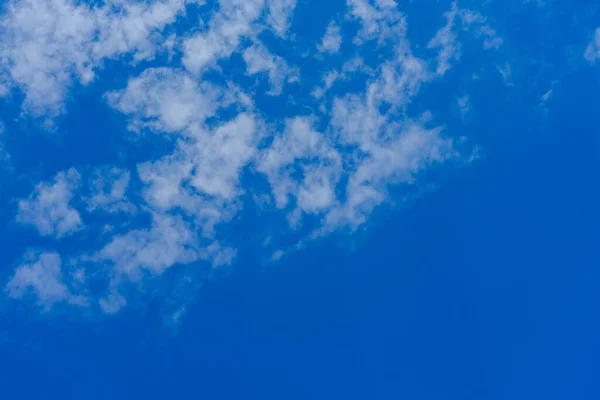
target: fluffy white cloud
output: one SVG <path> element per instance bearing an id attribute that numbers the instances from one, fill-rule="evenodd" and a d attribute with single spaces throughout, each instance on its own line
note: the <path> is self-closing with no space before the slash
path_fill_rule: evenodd
<path id="1" fill-rule="evenodd" d="M 270 183 L 277 207 L 284 208 L 288 205 L 289 197 L 293 195 L 296 199 L 296 208 L 300 211 L 310 213 L 322 211 L 332 205 L 336 201 L 335 188 L 341 173 L 341 157 L 326 137 L 321 133 L 315 131 L 313 127 L 314 121 L 305 117 L 297 117 L 286 122 L 285 132 L 276 136 L 271 146 L 261 154 L 257 169 L 266 175 Z M 299 169 L 301 173 L 301 178 L 294 177 Z"/>
<path id="2" fill-rule="evenodd" d="M 267 22 L 276 34 L 284 38 L 290 26 L 294 10 L 296 6 L 297 0 L 267 0 L 268 11 Z"/>
<path id="3" fill-rule="evenodd" d="M 93 64 L 88 45 L 93 41 L 96 30 L 91 9 L 85 6 L 79 6 L 70 0 L 23 0 L 9 3 L 7 9 L 0 22 L 3 33 L 0 46 L 0 57 L 3 65 L 7 66 L 11 80 L 21 87 L 26 95 L 24 107 L 39 117 L 48 113 L 55 115 L 61 112 L 66 91 L 74 76 L 84 83 L 91 81 L 93 77 Z"/>
<path id="4" fill-rule="evenodd" d="M 340 27 L 332 21 L 328 26 L 320 44 L 319 43 L 318 50 L 321 52 L 330 53 L 334 53 L 338 52 L 341 46 L 342 41 L 342 37 L 340 31 Z"/>
<path id="5" fill-rule="evenodd" d="M 127 303 L 126 299 L 119 291 L 120 285 L 129 282 L 139 282 L 148 274 L 152 277 L 160 276 L 167 269 L 178 264 L 185 264 L 200 260 L 206 260 L 217 266 L 230 263 L 235 255 L 235 250 L 224 247 L 215 241 L 202 240 L 189 224 L 184 222 L 182 218 L 156 212 L 152 216 L 152 225 L 148 228 L 133 230 L 125 234 L 116 236 L 100 250 L 85 260 L 110 266 L 110 286 L 108 295 L 100 299 L 99 304 L 104 313 L 113 313 L 117 311 Z"/>
<path id="6" fill-rule="evenodd" d="M 346 190 L 346 201 L 339 207 L 334 209 L 327 215 L 323 229 L 327 231 L 333 231 L 342 226 L 347 226 L 353 229 L 365 223 L 368 217 L 375 207 L 390 200 L 388 193 L 388 186 L 401 183 L 413 184 L 419 172 L 437 163 L 460 157 L 459 153 L 453 149 L 453 140 L 441 137 L 441 129 L 427 129 L 413 122 L 408 122 L 402 125 L 389 124 L 378 127 L 379 135 L 359 144 L 365 151 L 365 155 L 358 164 L 354 173 L 350 175 Z M 380 116 L 370 116 L 375 119 L 371 127 L 375 128 L 380 122 Z"/>
<path id="7" fill-rule="evenodd" d="M 92 259 L 102 262 L 109 262 L 114 265 L 113 275 L 125 275 L 130 279 L 141 280 L 141 269 L 150 270 L 154 274 L 161 274 L 166 269 L 176 263 L 189 262 L 198 259 L 198 238 L 181 219 L 155 213 L 152 217 L 152 226 L 148 229 L 136 229 L 125 234 L 116 236 L 102 249 L 94 255 Z"/>
<path id="8" fill-rule="evenodd" d="M 272 54 L 260 43 L 256 43 L 243 51 L 243 57 L 246 63 L 246 70 L 248 75 L 253 75 L 261 73 L 267 73 L 272 88 L 269 94 L 274 95 L 280 95 L 282 91 L 285 82 L 290 82 L 296 80 L 298 76 L 298 71 L 289 67 L 284 59 L 278 56 Z"/>
<path id="9" fill-rule="evenodd" d="M 74 295 L 64 281 L 61 258 L 59 254 L 52 252 L 41 252 L 29 251 L 24 257 L 23 263 L 16 269 L 15 273 L 6 286 L 5 290 L 8 295 L 15 299 L 22 298 L 29 293 L 33 293 L 37 297 L 37 301 L 47 312 L 55 303 L 66 302 L 74 305 L 83 306 L 88 305 L 87 300 L 84 296 L 78 295 Z"/>
<path id="10" fill-rule="evenodd" d="M 406 21 L 404 15 L 397 9 L 397 3 L 393 0 L 347 0 L 350 15 L 356 19 L 360 20 L 362 27 L 354 41 L 359 44 L 368 40 L 377 40 L 380 45 L 388 40 L 402 36 L 404 36 L 406 28 Z"/>
<path id="11" fill-rule="evenodd" d="M 426 62 L 413 55 L 406 37 L 406 24 L 393 1 L 367 2 L 358 0 L 349 2 L 351 13 L 362 21 L 361 40 L 374 39 L 382 41 L 395 36 L 396 57 L 380 65 L 363 94 L 353 94 L 335 99 L 329 128 L 323 134 L 314 130 L 314 117 L 288 118 L 284 131 L 275 136 L 269 147 L 259 150 L 260 133 L 255 132 L 255 117 L 242 113 L 234 120 L 214 129 L 207 129 L 201 122 L 210 114 L 203 111 L 207 106 L 192 99 L 203 98 L 203 91 L 187 77 L 189 90 L 166 79 L 131 79 L 128 88 L 116 95 L 125 98 L 131 92 L 131 100 L 111 102 L 118 109 L 132 115 L 134 120 L 160 131 L 179 131 L 186 137 L 178 142 L 176 151 L 160 160 L 139 165 L 138 172 L 146 187 L 144 196 L 152 207 L 163 212 L 179 210 L 194 218 L 202 226 L 205 235 L 212 235 L 216 226 L 228 220 L 238 211 L 238 199 L 243 191 L 239 185 L 241 171 L 251 163 L 256 165 L 256 171 L 267 176 L 277 208 L 288 209 L 293 223 L 304 214 L 319 214 L 324 217 L 329 231 L 341 226 L 356 227 L 364 223 L 374 207 L 388 200 L 387 187 L 394 183 L 413 183 L 419 171 L 439 162 L 458 157 L 451 140 L 441 137 L 441 129 L 428 129 L 412 121 L 394 122 L 400 112 L 432 77 Z M 258 41 L 243 52 L 248 74 L 268 72 L 275 89 L 289 70 L 282 59 L 269 53 Z M 362 59 L 355 58 L 345 63 L 339 72 L 334 70 L 324 77 L 324 86 L 316 96 L 323 96 L 336 80 L 345 79 L 362 67 Z M 248 12 L 235 2 L 231 2 L 212 18 L 218 22 L 236 9 L 238 18 Z M 184 109 L 183 118 L 177 112 L 147 111 L 148 99 L 152 99 L 152 110 L 162 110 L 170 104 L 187 103 L 174 109 Z M 447 16 L 449 22 L 459 12 L 454 8 Z M 143 106 L 123 107 L 119 105 L 137 102 Z M 346 187 L 338 187 L 342 176 L 346 176 Z M 182 74 L 163 71 L 164 76 Z M 238 45 L 239 34 L 231 44 Z M 344 192 L 343 199 L 338 198 L 338 191 Z M 203 37 L 216 30 L 212 27 Z M 242 31 L 248 33 L 248 24 Z M 151 87 L 161 88 L 157 93 Z M 198 116 L 192 120 L 187 115 Z"/>
<path id="12" fill-rule="evenodd" d="M 453 140 L 442 136 L 440 128 L 428 129 L 418 123 L 409 120 L 401 123 L 391 122 L 388 116 L 383 114 L 367 100 L 353 96 L 336 101 L 333 111 L 333 123 L 338 132 L 342 141 L 348 145 L 358 146 L 359 153 L 355 157 L 345 190 L 345 201 L 329 211 L 324 222 L 323 231 L 330 232 L 345 226 L 354 229 L 366 222 L 368 217 L 376 206 L 389 201 L 388 188 L 395 184 L 413 184 L 420 172 L 433 165 L 452 159 L 460 159 L 460 153 L 454 149 Z"/>
<path id="13" fill-rule="evenodd" d="M 112 58 L 124 54 L 131 53 L 134 61 L 139 61 L 153 58 L 165 39 L 160 33 L 164 27 L 175 22 L 176 18 L 184 13 L 186 4 L 197 2 L 196 0 L 156 0 L 149 2 L 141 2 L 126 0 L 113 0 L 111 5 L 99 9 L 94 9 L 98 35 L 92 46 L 92 53 L 95 59 Z"/>
<path id="14" fill-rule="evenodd" d="M 600 28 L 597 28 L 593 37 L 586 49 L 584 55 L 585 59 L 591 63 L 595 62 L 596 60 L 600 59 Z"/>
<path id="15" fill-rule="evenodd" d="M 140 165 L 138 169 L 140 177 L 146 185 L 144 196 L 150 205 L 161 211 L 177 209 L 195 218 L 204 233 L 210 236 L 216 225 L 230 219 L 237 210 L 237 199 L 243 191 L 240 185 L 240 176 L 243 169 L 253 158 L 261 135 L 259 124 L 252 115 L 244 113 L 211 131 L 200 129 L 193 129 L 188 140 L 181 141 L 175 152 L 157 161 Z"/>
<path id="16" fill-rule="evenodd" d="M 19 200 L 18 207 L 17 222 L 35 226 L 41 236 L 52 236 L 56 238 L 60 238 L 82 229 L 83 225 L 79 212 L 73 208 L 70 204 L 73 197 L 73 191 L 79 186 L 81 178 L 78 172 L 74 169 L 70 169 L 66 172 L 61 172 L 57 174 L 52 182 L 48 183 L 43 182 L 38 184 L 28 199 Z"/>
<path id="17" fill-rule="evenodd" d="M 206 82 L 198 83 L 187 75 L 184 71 L 165 68 L 148 68 L 140 76 L 130 79 L 125 89 L 107 94 L 108 103 L 114 108 L 125 114 L 133 116 L 129 129 L 138 130 L 144 127 L 160 132 L 172 132 L 182 134 L 192 123 L 202 123 L 207 117 L 212 116 L 221 104 L 222 91 Z"/>
<path id="18" fill-rule="evenodd" d="M 199 33 L 185 40 L 183 44 L 184 50 L 183 63 L 188 70 L 196 74 L 203 72 L 207 68 L 213 66 L 217 60 L 229 57 L 240 45 L 243 37 L 253 37 L 258 33 L 258 29 L 254 26 L 263 11 L 264 5 L 264 0 L 220 0 L 220 8 L 212 17 L 208 25 L 208 31 Z"/>
<path id="19" fill-rule="evenodd" d="M 92 212 L 99 210 L 109 213 L 122 212 L 131 213 L 135 212 L 136 207 L 129 201 L 126 195 L 130 180 L 130 172 L 113 167 L 108 169 L 100 169 L 96 170 L 90 182 L 91 194 L 87 199 L 88 211 Z"/>
<path id="20" fill-rule="evenodd" d="M 149 3 L 133 1 L 111 1 L 101 6 L 94 7 L 74 0 L 11 0 L 6 7 L 6 11 L 0 18 L 0 28 L 3 33 L 0 39 L 0 61 L 7 68 L 8 82 L 18 86 L 25 94 L 24 109 L 36 116 L 51 118 L 63 112 L 68 90 L 74 80 L 84 85 L 93 80 L 95 70 L 101 66 L 104 59 L 130 54 L 137 61 L 153 57 L 162 40 L 159 32 L 185 10 L 186 0 L 160 0 Z"/>
<path id="21" fill-rule="evenodd" d="M 182 70 L 150 69 L 137 78 L 131 79 L 126 89 L 108 94 L 109 104 L 133 118 L 130 128 L 137 129 L 144 127 L 157 132 L 174 133 L 179 137 L 174 151 L 157 160 L 140 164 L 137 171 L 143 185 L 143 196 L 151 213 L 152 222 L 150 227 L 135 229 L 114 238 L 90 258 L 94 262 L 109 263 L 113 275 L 111 292 L 99 302 L 104 312 L 115 312 L 127 303 L 127 299 L 118 289 L 122 282 L 142 279 L 145 270 L 155 277 L 174 265 L 204 260 L 215 265 L 229 264 L 235 254 L 234 250 L 223 246 L 213 238 L 216 226 L 231 219 L 239 209 L 238 200 L 243 191 L 240 185 L 241 172 L 255 156 L 262 133 L 261 124 L 252 113 L 242 112 L 230 120 L 208 127 L 205 122 L 219 109 L 237 100 L 241 108 L 245 102 L 232 90 L 222 91 L 206 84 L 198 84 Z"/>

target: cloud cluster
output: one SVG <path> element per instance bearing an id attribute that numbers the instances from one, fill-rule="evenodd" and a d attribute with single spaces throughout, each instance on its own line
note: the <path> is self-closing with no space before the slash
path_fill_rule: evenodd
<path id="1" fill-rule="evenodd" d="M 305 85 L 305 70 L 268 46 L 259 33 L 269 29 L 278 40 L 290 40 L 296 0 L 220 0 L 217 7 L 205 11 L 200 28 L 176 37 L 174 50 L 181 61 L 149 66 L 127 80 L 126 86 L 110 90 L 103 96 L 108 106 L 127 117 L 129 129 L 140 136 L 159 135 L 173 144 L 161 156 L 126 167 L 106 166 L 94 168 L 83 166 L 60 172 L 51 181 L 39 183 L 28 197 L 18 201 L 17 222 L 35 227 L 41 236 L 74 240 L 90 231 L 98 238 L 84 247 L 59 256 L 58 251 L 27 252 L 6 289 L 13 299 L 33 292 L 46 310 L 60 301 L 113 314 L 128 303 L 127 287 L 160 276 L 173 266 L 201 262 L 214 267 L 231 263 L 237 253 L 235 237 L 226 234 L 230 223 L 250 205 L 277 216 L 282 224 L 282 235 L 306 230 L 299 240 L 314 239 L 340 230 L 355 231 L 365 224 L 378 206 L 403 200 L 390 195 L 390 188 L 415 187 L 423 175 L 444 165 L 464 165 L 473 160 L 476 147 L 432 119 L 427 107 L 409 116 L 407 109 L 425 85 L 435 85 L 458 57 L 460 47 L 455 21 L 484 39 L 485 47 L 494 48 L 502 43 L 481 15 L 454 7 L 445 14 L 447 23 L 429 42 L 430 49 L 441 49 L 431 60 L 415 55 L 407 33 L 408 20 L 393 0 L 347 0 L 347 18 L 322 28 L 325 33 L 311 57 L 318 61 L 339 54 L 343 24 L 360 24 L 354 39 L 358 52 L 332 69 L 322 68 L 323 86 Z M 0 58 L 11 82 L 25 93 L 24 112 L 51 118 L 61 112 L 71 83 L 89 84 L 105 60 L 121 58 L 127 62 L 153 58 L 165 41 L 166 30 L 190 5 L 184 0 L 161 0 L 146 2 L 115 0 L 92 6 L 66 0 L 13 0 L 1 20 L 6 35 Z M 305 89 L 305 97 L 315 103 L 280 117 L 260 107 L 257 96 L 288 98 L 286 91 L 292 85 Z M 82 272 L 74 284 L 64 265 L 90 268 L 103 275 L 102 286 Z M 246 65 L 238 81 L 218 64 L 235 56 Z M 270 89 L 242 86 L 247 77 L 268 79 Z M 123 220 L 142 215 L 142 222 L 110 228 L 118 213 Z M 377 65 L 365 66 L 362 50 L 377 54 Z M 362 84 L 338 90 L 335 83 L 360 80 Z M 287 249 L 278 247 L 276 259 Z M 220 73 L 223 80 L 209 78 Z"/>
<path id="2" fill-rule="evenodd" d="M 0 61 L 7 84 L 20 88 L 25 94 L 24 108 L 34 116 L 50 119 L 64 112 L 64 103 L 73 81 L 86 86 L 94 79 L 95 73 L 106 59 L 116 59 L 127 55 L 134 62 L 153 58 L 165 41 L 160 32 L 186 10 L 187 0 L 159 0 L 148 3 L 134 1 L 110 0 L 99 6 L 89 5 L 75 0 L 20 0 L 7 2 L 3 14 L 0 18 Z"/>

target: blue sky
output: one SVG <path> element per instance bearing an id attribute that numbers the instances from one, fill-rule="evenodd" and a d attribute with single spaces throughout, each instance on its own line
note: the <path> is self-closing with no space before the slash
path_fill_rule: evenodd
<path id="1" fill-rule="evenodd" d="M 478 1 L 316 0 L 6 0 L 0 12 L 0 278 L 0 393 L 3 398 L 118 399 L 132 398 L 285 399 L 594 399 L 599 397 L 599 241 L 600 11 L 595 3 L 536 0 Z"/>

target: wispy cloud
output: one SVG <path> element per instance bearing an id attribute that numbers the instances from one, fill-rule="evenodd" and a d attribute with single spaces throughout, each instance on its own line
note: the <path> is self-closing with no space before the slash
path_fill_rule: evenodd
<path id="1" fill-rule="evenodd" d="M 586 48 L 584 55 L 585 58 L 588 62 L 593 63 L 600 59 L 600 28 L 597 28 L 594 34 L 592 39 Z"/>

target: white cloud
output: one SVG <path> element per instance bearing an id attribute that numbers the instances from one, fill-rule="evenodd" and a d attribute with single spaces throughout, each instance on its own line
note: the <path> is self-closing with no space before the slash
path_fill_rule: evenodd
<path id="1" fill-rule="evenodd" d="M 124 212 L 131 213 L 135 212 L 136 208 L 128 199 L 126 195 L 130 180 L 130 172 L 113 167 L 108 169 L 97 169 L 90 183 L 91 195 L 86 199 L 88 207 L 88 211 L 93 212 L 97 210 L 101 210 L 108 213 Z"/>
<path id="2" fill-rule="evenodd" d="M 23 263 L 16 269 L 15 273 L 6 286 L 5 291 L 11 298 L 18 299 L 23 298 L 26 294 L 31 292 L 35 294 L 38 303 L 47 311 L 56 303 L 67 302 L 74 305 L 83 306 L 87 306 L 87 300 L 84 296 L 72 294 L 70 290 L 64 281 L 61 258 L 59 254 L 51 252 L 38 252 L 30 251 L 24 257 Z"/>
<path id="3" fill-rule="evenodd" d="M 93 41 L 96 30 L 92 12 L 89 8 L 67 0 L 24 0 L 9 3 L 0 23 L 3 33 L 0 46 L 0 57 L 4 65 L 9 67 L 10 78 L 23 89 L 26 95 L 24 107 L 38 117 L 48 113 L 52 116 L 62 112 L 63 102 L 66 95 L 66 91 L 74 76 L 84 83 L 91 81 L 93 74 L 93 63 L 88 45 Z"/>
<path id="4" fill-rule="evenodd" d="M 28 199 L 19 200 L 18 207 L 17 222 L 35 226 L 41 236 L 52 236 L 56 238 L 60 238 L 82 229 L 83 225 L 79 214 L 70 204 L 73 197 L 73 191 L 78 188 L 80 181 L 80 174 L 74 169 L 70 169 L 66 172 L 59 172 L 51 183 L 41 183 L 36 186 L 35 189 Z"/>
<path id="5" fill-rule="evenodd" d="M 494 29 L 487 23 L 487 19 L 479 13 L 466 9 L 459 9 L 456 2 L 453 2 L 450 10 L 445 13 L 446 25 L 439 30 L 434 37 L 428 44 L 428 48 L 435 48 L 439 49 L 436 73 L 440 76 L 444 75 L 451 67 L 451 61 L 459 60 L 461 55 L 461 45 L 458 39 L 456 25 L 458 23 L 462 24 L 463 30 L 469 32 L 479 39 L 483 39 L 483 45 L 486 50 L 493 49 L 497 49 L 503 44 L 503 40 L 499 37 Z"/>
<path id="6" fill-rule="evenodd" d="M 127 305 L 127 301 L 125 297 L 119 293 L 114 291 L 110 293 L 105 297 L 100 299 L 98 303 L 102 311 L 106 314 L 113 314 L 118 312 L 122 308 Z"/>
<path id="7" fill-rule="evenodd" d="M 116 236 L 99 251 L 84 259 L 105 265 L 110 266 L 110 285 L 108 295 L 98 300 L 100 307 L 106 313 L 114 313 L 128 303 L 126 297 L 119 292 L 119 287 L 123 284 L 129 282 L 140 282 L 145 276 L 156 277 L 161 275 L 168 269 L 179 264 L 186 264 L 200 260 L 210 261 L 214 266 L 218 266 L 230 263 L 235 255 L 235 250 L 221 246 L 218 242 L 202 240 L 190 224 L 184 222 L 182 218 L 165 214 L 153 213 L 152 218 L 152 225 L 148 228 L 133 230 L 125 234 Z"/>
<path id="8" fill-rule="evenodd" d="M 457 103 L 462 118 L 465 119 L 467 116 L 471 111 L 471 104 L 470 99 L 468 95 L 464 95 L 460 97 L 459 97 L 457 101 Z"/>
<path id="9" fill-rule="evenodd" d="M 337 53 L 341 47 L 342 39 L 339 26 L 332 21 L 328 26 L 320 44 L 319 43 L 318 49 L 320 52 L 331 53 Z"/>
<path id="10" fill-rule="evenodd" d="M 203 72 L 206 68 L 211 67 L 218 60 L 222 58 L 228 58 L 240 45 L 242 38 L 255 36 L 258 31 L 253 25 L 261 15 L 264 5 L 264 0 L 221 0 L 219 10 L 211 18 L 208 31 L 196 34 L 183 42 L 184 52 L 183 63 L 188 70 L 196 74 Z"/>
<path id="11" fill-rule="evenodd" d="M 284 38 L 290 26 L 297 0 L 266 0 L 268 8 L 267 22 L 272 28 L 276 34 Z"/>
<path id="12" fill-rule="evenodd" d="M 459 159 L 460 155 L 454 148 L 452 139 L 442 137 L 440 128 L 429 129 L 416 122 L 398 116 L 417 94 L 423 84 L 431 81 L 432 77 L 425 61 L 414 56 L 405 37 L 401 36 L 396 43 L 396 58 L 383 63 L 378 69 L 376 75 L 367 85 L 365 92 L 361 95 L 353 94 L 335 99 L 331 115 L 331 123 L 338 145 L 354 150 L 344 164 L 348 173 L 343 202 L 329 210 L 324 219 L 322 232 L 330 232 L 343 227 L 354 229 L 363 224 L 376 206 L 389 201 L 388 186 L 396 184 L 413 184 L 421 171 L 433 165 L 452 159 Z"/>
<path id="13" fill-rule="evenodd" d="M 364 66 L 362 57 L 354 57 L 343 64 L 341 70 L 334 69 L 327 72 L 322 78 L 323 85 L 314 89 L 312 92 L 313 97 L 320 99 L 330 90 L 337 81 L 345 81 L 351 78 L 351 76 L 359 70 L 365 72 L 372 74 L 372 71 Z M 324 111 L 324 106 L 321 111 Z"/>
<path id="14" fill-rule="evenodd" d="M 298 76 L 298 70 L 289 67 L 284 59 L 278 56 L 271 54 L 262 44 L 257 42 L 252 46 L 244 50 L 243 57 L 246 64 L 246 70 L 248 75 L 253 75 L 261 73 L 267 73 L 272 88 L 269 94 L 277 96 L 281 94 L 285 82 L 295 81 Z"/>
<path id="15" fill-rule="evenodd" d="M 160 132 L 170 132 L 182 134 L 192 123 L 202 123 L 207 117 L 212 116 L 221 104 L 222 91 L 206 82 L 198 83 L 187 75 L 184 71 L 165 68 L 148 68 L 138 77 L 129 79 L 126 89 L 106 94 L 108 103 L 114 108 L 125 114 L 134 116 L 130 124 L 130 129 L 137 130 L 144 127 Z"/>
<path id="16" fill-rule="evenodd" d="M 102 61 L 107 58 L 115 58 L 130 53 L 135 61 L 153 57 L 162 40 L 159 33 L 165 26 L 173 22 L 177 16 L 184 12 L 186 0 L 163 0 L 150 3 L 131 1 L 114 1 L 101 6 L 93 7 L 74 0 L 11 0 L 6 7 L 6 11 L 0 20 L 0 28 L 3 33 L 0 39 L 0 60 L 7 69 L 9 82 L 19 87 L 25 93 L 24 110 L 38 117 L 52 118 L 63 112 L 67 92 L 73 81 L 86 85 L 94 79 L 95 70 L 102 66 Z"/>
<path id="17" fill-rule="evenodd" d="M 377 40 L 380 45 L 388 40 L 399 37 L 404 36 L 406 29 L 406 21 L 402 13 L 398 9 L 395 0 L 376 0 L 372 1 L 366 0 L 347 0 L 350 15 L 355 18 L 361 21 L 362 27 L 354 41 L 359 43 L 369 40 Z"/>
<path id="18" fill-rule="evenodd" d="M 141 280 L 142 268 L 160 276 L 164 270 L 177 263 L 190 262 L 199 258 L 198 247 L 199 238 L 181 219 L 161 214 L 152 214 L 152 226 L 148 229 L 135 229 L 123 235 L 116 236 L 104 247 L 91 258 L 99 262 L 109 262 L 114 265 L 113 273 L 115 276 L 126 275 L 129 279 Z"/>
<path id="19" fill-rule="evenodd" d="M 445 26 L 438 31 L 433 39 L 428 44 L 428 48 L 440 48 L 437 59 L 437 68 L 436 73 L 439 75 L 443 75 L 450 67 L 450 61 L 460 59 L 460 45 L 457 41 L 457 38 L 454 29 L 455 20 L 458 13 L 458 9 L 456 3 L 454 2 L 451 10 L 445 13 L 445 17 L 447 22 Z"/>
<path id="20" fill-rule="evenodd" d="M 315 132 L 310 119 L 300 118 L 288 120 L 283 134 L 275 138 L 270 148 L 261 155 L 258 170 L 268 176 L 278 208 L 286 208 L 291 197 L 295 199 L 295 208 L 291 216 L 298 217 L 298 213 L 316 213 L 322 215 L 322 226 L 315 234 L 325 234 L 344 227 L 355 229 L 366 222 L 368 217 L 377 206 L 391 200 L 387 190 L 391 185 L 400 184 L 413 185 L 423 170 L 450 160 L 461 160 L 461 155 L 454 147 L 453 140 L 442 136 L 442 128 L 428 128 L 412 120 L 398 117 L 417 94 L 422 85 L 433 79 L 425 61 L 413 56 L 405 36 L 397 36 L 395 58 L 381 64 L 362 94 L 351 94 L 334 99 L 330 125 L 326 135 Z M 326 84 L 326 88 L 342 74 L 333 73 Z"/>
<path id="21" fill-rule="evenodd" d="M 487 22 L 487 18 L 477 12 L 466 9 L 461 9 L 459 13 L 465 30 L 471 31 L 477 38 L 483 38 L 484 49 L 498 49 L 503 43 L 503 39 L 497 35 L 497 33 Z"/>
<path id="22" fill-rule="evenodd" d="M 413 122 L 408 122 L 399 126 L 393 124 L 379 125 L 378 130 L 383 129 L 382 135 L 360 144 L 365 151 L 365 155 L 358 163 L 354 172 L 350 175 L 346 189 L 346 200 L 340 207 L 333 209 L 328 214 L 324 223 L 323 230 L 329 232 L 336 230 L 343 226 L 347 226 L 353 229 L 365 223 L 368 217 L 375 207 L 390 200 L 387 190 L 389 186 L 400 183 L 413 184 L 419 172 L 431 166 L 461 156 L 453 148 L 453 140 L 441 137 L 441 129 L 427 129 Z M 374 121 L 373 128 L 380 124 Z M 375 116 L 369 118 L 381 118 Z"/>
<path id="23" fill-rule="evenodd" d="M 231 121 L 223 124 L 210 133 L 199 130 L 190 145 L 185 147 L 184 150 L 193 166 L 189 179 L 190 186 L 205 195 L 229 201 L 239 196 L 241 190 L 239 183 L 241 169 L 250 161 L 254 154 L 260 137 L 257 121 L 252 115 L 244 113 L 239 115 Z"/>
<path id="24" fill-rule="evenodd" d="M 160 49 L 161 43 L 165 39 L 160 33 L 164 27 L 175 22 L 176 18 L 184 13 L 186 4 L 196 2 L 185 0 L 155 0 L 150 3 L 125 0 L 120 0 L 112 4 L 118 4 L 117 8 L 104 7 L 95 13 L 95 17 L 98 27 L 98 37 L 91 48 L 96 59 L 111 58 L 123 54 L 131 53 L 135 61 L 154 58 L 156 50 Z"/>
<path id="25" fill-rule="evenodd" d="M 496 68 L 502 77 L 506 85 L 510 86 L 513 84 L 512 79 L 512 68 L 510 64 L 509 63 L 505 63 L 502 65 L 497 65 Z"/>
<path id="26" fill-rule="evenodd" d="M 542 96 L 541 94 L 540 100 L 539 107 L 541 111 L 545 113 L 548 112 L 550 104 L 552 103 L 552 100 L 555 96 L 554 90 L 557 85 L 559 84 L 559 80 L 555 80 L 551 82 L 550 87 Z"/>
<path id="27" fill-rule="evenodd" d="M 585 58 L 588 62 L 593 63 L 600 58 L 600 28 L 597 28 L 593 37 L 586 49 L 584 55 Z"/>
<path id="28" fill-rule="evenodd" d="M 257 169 L 266 175 L 270 183 L 277 207 L 282 208 L 287 207 L 290 195 L 296 197 L 296 210 L 307 213 L 314 213 L 323 211 L 333 205 L 336 199 L 335 188 L 341 173 L 341 157 L 324 135 L 314 130 L 313 125 L 314 121 L 305 117 L 297 117 L 286 121 L 285 132 L 276 136 L 271 146 L 261 154 Z M 293 176 L 297 170 L 302 171 L 302 178 L 298 179 Z"/>
<path id="29" fill-rule="evenodd" d="M 138 171 L 141 179 L 145 184 L 144 197 L 150 205 L 161 212 L 172 210 L 178 210 L 194 218 L 204 236 L 211 236 L 214 232 L 215 226 L 231 219 L 238 210 L 238 198 L 243 192 L 240 183 L 241 172 L 254 156 L 260 135 L 259 124 L 251 114 L 240 114 L 234 119 L 211 131 L 195 130 L 188 140 L 180 142 L 175 152 L 157 161 L 140 165 Z"/>
<path id="30" fill-rule="evenodd" d="M 424 171 L 450 161 L 468 162 L 472 156 L 457 150 L 465 144 L 445 136 L 443 128 L 409 116 L 409 107 L 423 86 L 440 79 L 460 54 L 456 25 L 460 22 L 494 48 L 494 33 L 482 16 L 453 7 L 446 15 L 447 22 L 429 44 L 439 50 L 435 71 L 430 69 L 430 60 L 416 57 L 407 38 L 407 22 L 394 0 L 347 0 L 350 18 L 361 23 L 355 43 L 374 41 L 388 56 L 371 69 L 357 56 L 328 68 L 314 94 L 320 114 L 307 105 L 308 114 L 290 113 L 281 118 L 259 108 L 261 103 L 238 89 L 230 73 L 223 80 L 208 81 L 218 61 L 237 53 L 245 60 L 246 76 L 268 75 L 271 96 L 280 94 L 286 83 L 298 79 L 301 70 L 289 66 L 285 59 L 270 52 L 257 36 L 269 26 L 281 38 L 287 37 L 296 1 L 220 0 L 209 18 L 183 39 L 168 36 L 169 50 L 181 45 L 182 67 L 145 69 L 138 76 L 129 78 L 126 87 L 106 93 L 107 104 L 127 117 L 130 130 L 170 136 L 172 146 L 157 159 L 139 161 L 135 172 L 109 167 L 97 169 L 83 181 L 90 185 L 79 190 L 81 178 L 74 169 L 57 175 L 53 182 L 40 183 L 28 199 L 20 200 L 17 221 L 36 226 L 41 235 L 61 238 L 84 227 L 73 195 L 85 193 L 81 206 L 94 215 L 90 222 L 104 225 L 111 212 L 139 212 L 140 217 L 133 228 L 122 226 L 118 234 L 104 232 L 93 247 L 73 256 L 77 262 L 97 268 L 108 286 L 92 300 L 105 313 L 115 313 L 130 301 L 129 290 L 179 264 L 204 263 L 216 266 L 231 263 L 236 254 L 225 234 L 249 197 L 261 200 L 259 205 L 287 219 L 293 229 L 304 223 L 311 231 L 309 239 L 341 229 L 354 230 L 366 222 L 376 207 L 399 200 L 390 194 L 391 187 L 416 185 Z M 58 113 L 71 81 L 90 82 L 103 60 L 128 54 L 134 61 L 152 58 L 161 47 L 158 36 L 164 27 L 184 12 L 185 0 L 165 0 L 148 3 L 117 0 L 95 8 L 66 0 L 51 0 L 39 6 L 50 22 L 31 37 L 25 33 L 33 26 L 11 26 L 10 32 L 21 39 L 7 38 L 7 43 L 19 43 L 41 57 L 37 65 L 24 58 L 9 73 L 31 98 L 27 104 Z M 25 276 L 45 276 L 51 284 L 52 301 L 70 301 L 74 293 L 86 293 L 84 275 L 78 292 L 62 271 L 59 260 L 30 263 L 23 268 Z M 340 27 L 331 23 L 317 49 L 324 53 L 338 53 L 341 41 Z M 13 3 L 13 13 L 22 12 L 27 22 L 39 0 L 21 0 L 27 7 Z M 342 91 L 332 92 L 335 83 L 359 76 L 366 78 L 359 84 L 339 85 Z M 51 30 L 53 24 L 66 24 L 73 17 L 74 25 L 61 35 Z M 0 53 L 8 61 L 21 57 L 16 47 Z M 15 297 L 34 284 L 14 285 Z M 468 97 L 457 101 L 461 110 L 468 108 Z M 272 259 L 285 255 L 285 249 L 278 249 Z M 302 230 L 291 230 L 290 235 L 301 235 Z M 44 97 L 47 90 L 56 98 Z M 33 67 L 20 75 L 30 63 Z M 265 180 L 269 185 L 256 184 Z"/>
<path id="31" fill-rule="evenodd" d="M 147 203 L 159 213 L 173 211 L 182 212 L 186 215 L 192 217 L 203 235 L 209 237 L 214 233 L 215 226 L 231 219 L 238 210 L 238 198 L 243 192 L 240 183 L 241 172 L 254 156 L 262 133 L 260 122 L 251 114 L 243 112 L 230 121 L 211 129 L 203 128 L 198 125 L 191 125 L 186 132 L 186 138 L 179 141 L 174 152 L 156 161 L 138 165 L 138 173 L 144 185 L 143 196 Z"/>
<path id="32" fill-rule="evenodd" d="M 224 93 L 206 84 L 198 85 L 182 71 L 158 70 L 153 69 L 145 72 L 141 77 L 130 80 L 127 89 L 108 95 L 109 102 L 119 110 L 131 115 L 134 128 L 147 127 L 158 132 L 175 132 L 181 137 L 177 142 L 175 150 L 158 160 L 138 165 L 138 174 L 144 184 L 143 195 L 147 203 L 158 213 L 176 211 L 192 217 L 204 235 L 212 235 L 215 225 L 230 219 L 237 210 L 238 197 L 243 193 L 239 183 L 241 172 L 254 156 L 261 136 L 260 122 L 252 113 L 241 113 L 229 121 L 218 124 L 212 128 L 205 126 L 205 120 L 218 109 L 232 101 L 237 101 L 238 106 L 244 107 L 245 100 L 234 91 Z"/>

